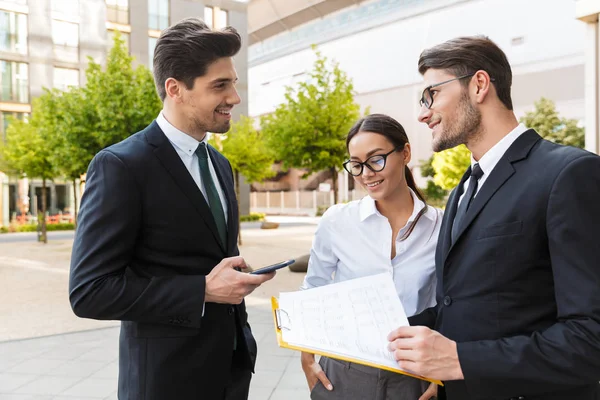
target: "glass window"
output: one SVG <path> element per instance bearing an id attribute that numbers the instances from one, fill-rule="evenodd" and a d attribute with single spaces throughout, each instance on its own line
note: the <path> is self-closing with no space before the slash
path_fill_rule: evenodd
<path id="1" fill-rule="evenodd" d="M 217 30 L 225 28 L 228 24 L 228 12 L 218 7 L 205 6 L 204 11 L 204 21 L 211 29 L 215 29 Z"/>
<path id="2" fill-rule="evenodd" d="M 219 9 L 216 14 L 215 16 L 214 23 L 215 29 L 222 29 L 228 26 L 228 14 L 227 10 Z"/>
<path id="3" fill-rule="evenodd" d="M 51 0 L 51 8 L 52 12 L 55 12 L 63 16 L 74 17 L 79 17 L 79 0 Z"/>
<path id="4" fill-rule="evenodd" d="M 0 10 L 0 51 L 22 54 L 27 54 L 27 37 L 28 33 L 27 20 L 27 15 Z"/>
<path id="5" fill-rule="evenodd" d="M 107 52 L 110 52 L 114 44 L 114 36 L 116 31 L 112 30 L 108 30 L 107 33 Z M 121 39 L 124 40 L 126 49 L 129 51 L 130 47 L 130 34 L 126 32 L 121 32 L 119 31 Z"/>
<path id="6" fill-rule="evenodd" d="M 168 27 L 169 23 L 169 0 L 148 0 L 149 14 L 149 29 L 162 30 Z"/>
<path id="7" fill-rule="evenodd" d="M 213 17 L 214 19 L 213 7 L 205 6 L 204 11 L 204 21 L 212 30 L 213 26 Z"/>
<path id="8" fill-rule="evenodd" d="M 0 85 L 1 89 L 0 96 L 0 101 L 27 103 L 29 102 L 28 83 L 28 64 L 8 61 L 0 60 Z"/>
<path id="9" fill-rule="evenodd" d="M 153 68 L 153 60 L 155 45 L 156 47 L 157 38 L 152 37 L 148 37 L 148 45 L 149 65 L 149 69 L 152 70 Z"/>
<path id="10" fill-rule="evenodd" d="M 54 52 L 55 58 L 63 61 L 74 62 L 78 62 L 79 58 L 79 24 L 62 21 L 54 20 L 52 22 L 52 35 L 54 46 Z"/>
<path id="11" fill-rule="evenodd" d="M 8 112 L 4 111 L 0 111 L 0 132 L 4 140 L 6 137 L 6 132 L 9 125 L 12 119 L 16 119 L 23 120 L 27 121 L 29 117 L 29 113 Z"/>
<path id="12" fill-rule="evenodd" d="M 71 86 L 79 86 L 79 70 L 75 69 L 60 68 L 56 67 L 54 69 L 53 83 L 53 87 L 57 89 L 65 91 Z"/>
<path id="13" fill-rule="evenodd" d="M 106 0 L 107 10 L 107 21 L 123 24 L 129 24 L 129 0 Z"/>

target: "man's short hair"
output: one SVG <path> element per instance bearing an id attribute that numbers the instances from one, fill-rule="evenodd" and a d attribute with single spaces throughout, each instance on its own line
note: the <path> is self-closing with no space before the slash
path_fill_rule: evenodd
<path id="1" fill-rule="evenodd" d="M 153 60 L 153 74 L 159 96 L 163 102 L 166 96 L 165 83 L 168 78 L 173 78 L 184 83 L 188 89 L 192 89 L 196 78 L 204 75 L 211 64 L 223 57 L 232 57 L 238 53 L 241 47 L 241 37 L 233 27 L 227 27 L 219 31 L 213 31 L 199 18 L 187 18 L 164 30 L 161 34 L 156 43 Z"/>

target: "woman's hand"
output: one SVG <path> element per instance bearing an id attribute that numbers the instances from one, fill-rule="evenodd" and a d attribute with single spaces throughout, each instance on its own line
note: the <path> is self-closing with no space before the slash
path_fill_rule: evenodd
<path id="1" fill-rule="evenodd" d="M 325 374 L 321 367 L 315 360 L 314 354 L 302 352 L 301 355 L 301 360 L 302 368 L 305 374 L 310 391 L 312 391 L 316 384 L 320 381 L 327 390 L 333 390 L 333 386 Z"/>
<path id="2" fill-rule="evenodd" d="M 437 398 L 438 386 L 438 385 L 434 383 L 430 383 L 430 384 L 428 388 L 418 400 L 429 400 L 432 398 Z"/>

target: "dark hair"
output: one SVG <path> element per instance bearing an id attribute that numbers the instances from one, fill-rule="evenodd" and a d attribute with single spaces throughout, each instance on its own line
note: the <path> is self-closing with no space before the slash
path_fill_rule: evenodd
<path id="1" fill-rule="evenodd" d="M 233 27 L 227 27 L 220 31 L 213 31 L 201 20 L 197 18 L 187 18 L 164 30 L 161 34 L 156 43 L 153 60 L 153 73 L 159 97 L 164 101 L 166 94 L 164 85 L 168 78 L 173 78 L 183 82 L 188 89 L 192 89 L 196 78 L 205 74 L 208 67 L 219 58 L 232 57 L 238 53 L 241 47 L 241 37 Z"/>
<path id="2" fill-rule="evenodd" d="M 447 70 L 457 77 L 483 70 L 489 74 L 493 81 L 498 97 L 508 110 L 513 110 L 511 96 L 512 74 L 510 65 L 505 54 L 495 43 L 485 36 L 471 36 L 452 39 L 423 51 L 420 56 L 418 64 L 419 72 L 423 75 L 429 68 Z M 468 86 L 469 80 L 462 80 L 461 85 Z"/>
<path id="3" fill-rule="evenodd" d="M 396 147 L 402 147 L 409 142 L 408 137 L 402 125 L 393 118 L 383 114 L 371 114 L 358 120 L 350 130 L 346 139 L 346 143 L 347 149 L 353 137 L 360 132 L 372 132 L 384 136 Z M 413 191 L 419 199 L 425 203 L 425 206 L 417 216 L 410 227 L 400 240 L 406 239 L 411 233 L 419 219 L 428 209 L 425 198 L 417 187 L 413 176 L 408 166 L 405 166 L 405 177 L 407 184 Z"/>

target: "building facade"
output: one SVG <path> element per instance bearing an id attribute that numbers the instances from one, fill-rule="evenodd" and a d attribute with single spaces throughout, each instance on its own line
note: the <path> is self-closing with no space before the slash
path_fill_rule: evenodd
<path id="1" fill-rule="evenodd" d="M 590 151 L 600 154 L 600 25 L 599 21 L 600 15 L 600 1 L 596 0 L 578 0 L 576 4 L 576 15 L 579 20 L 585 23 L 586 29 L 585 36 L 585 108 L 586 148 Z"/>
<path id="2" fill-rule="evenodd" d="M 422 78 L 417 70 L 418 57 L 422 50 L 457 36 L 482 34 L 491 38 L 506 52 L 513 69 L 513 104 L 518 117 L 534 108 L 534 102 L 543 97 L 553 100 L 561 116 L 577 119 L 582 125 L 592 106 L 586 105 L 585 94 L 587 85 L 585 67 L 586 51 L 585 34 L 598 36 L 598 23 L 591 27 L 574 18 L 575 0 L 427 0 L 372 0 L 358 3 L 333 12 L 267 38 L 262 37 L 249 47 L 250 116 L 258 116 L 272 112 L 284 99 L 285 87 L 306 79 L 314 60 L 314 54 L 310 47 L 316 43 L 322 54 L 338 62 L 340 66 L 353 80 L 356 93 L 355 99 L 363 109 L 369 106 L 372 113 L 384 113 L 395 117 L 405 128 L 411 141 L 413 153 L 411 165 L 419 179 L 418 165 L 431 156 L 431 133 L 425 125 L 418 122 L 419 105 L 418 100 L 423 89 Z M 584 2 L 600 4 L 600 0 L 578 0 Z M 598 43 L 596 38 L 594 55 L 598 58 Z"/>
<path id="3" fill-rule="evenodd" d="M 113 42 L 112 38 L 116 30 L 120 33 L 136 63 L 143 64 L 151 68 L 154 47 L 161 30 L 182 19 L 193 16 L 203 18 L 212 27 L 217 29 L 230 25 L 236 28 L 245 40 L 247 36 L 246 5 L 244 1 L 219 0 L 190 1 L 186 0 L 0 0 L 0 137 L 4 138 L 5 132 L 11 118 L 27 119 L 31 112 L 31 100 L 43 93 L 44 88 L 64 89 L 85 84 L 85 73 L 88 57 L 103 64 Z M 36 214 L 41 200 L 41 183 L 34 180 L 18 180 L 0 173 L 3 191 L 0 200 L 0 225 L 7 225 L 14 215 L 22 212 Z M 74 191 L 73 186 L 58 179 L 48 187 L 50 214 L 73 211 Z M 235 111 L 234 118 L 240 114 L 247 114 L 247 39 L 235 62 L 239 77 L 239 89 L 243 102 Z"/>

